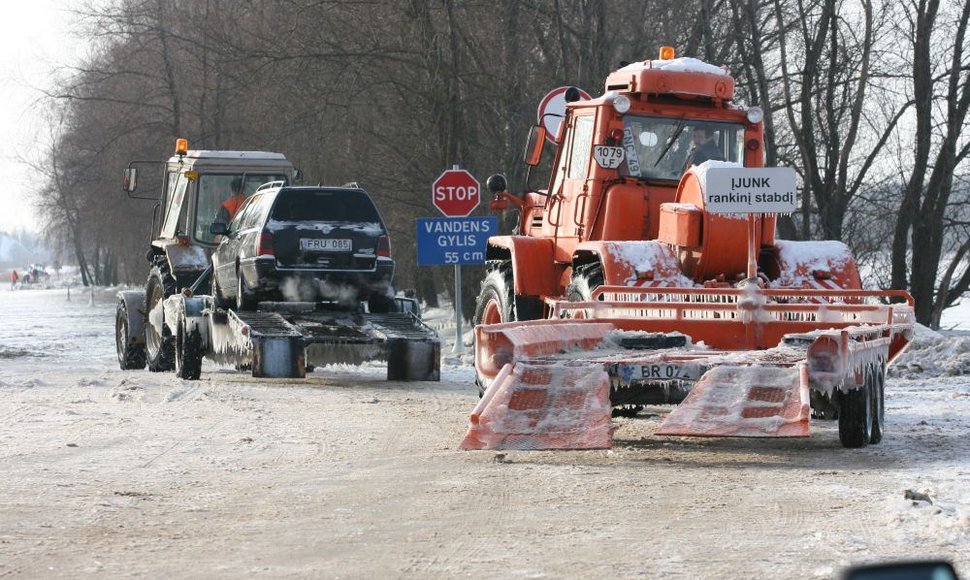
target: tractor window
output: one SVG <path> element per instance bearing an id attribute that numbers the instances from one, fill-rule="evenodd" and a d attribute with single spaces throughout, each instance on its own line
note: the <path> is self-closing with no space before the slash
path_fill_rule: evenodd
<path id="1" fill-rule="evenodd" d="M 199 179 L 199 190 L 196 210 L 195 237 L 198 241 L 205 243 L 214 243 L 214 236 L 209 233 L 209 226 L 218 219 L 223 206 L 232 196 L 232 181 L 238 179 L 242 181 L 242 192 L 247 196 L 251 196 L 261 184 L 273 181 L 286 181 L 283 175 L 248 173 L 244 174 L 236 174 L 210 174 L 202 175 Z M 239 209 L 230 201 L 223 215 L 233 209 Z"/>
<path id="2" fill-rule="evenodd" d="M 593 130 L 593 123 L 594 119 L 592 115 L 577 117 L 575 122 L 568 174 L 568 179 L 584 179 L 587 175 L 591 153 Z"/>
<path id="3" fill-rule="evenodd" d="M 744 128 L 741 124 L 695 120 L 627 115 L 624 119 L 624 136 L 623 143 L 627 159 L 621 166 L 621 171 L 624 175 L 657 180 L 679 180 L 688 167 L 709 160 L 738 162 L 743 160 L 743 142 Z"/>
<path id="4" fill-rule="evenodd" d="M 183 202 L 188 184 L 188 180 L 183 175 L 173 172 L 169 174 L 169 180 L 166 203 L 166 214 L 164 223 L 161 231 L 163 237 L 174 237 L 178 231 L 180 214 L 182 216 Z"/>

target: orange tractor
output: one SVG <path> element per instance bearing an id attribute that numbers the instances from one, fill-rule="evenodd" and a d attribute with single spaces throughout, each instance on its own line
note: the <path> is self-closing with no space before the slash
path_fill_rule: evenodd
<path id="1" fill-rule="evenodd" d="M 468 449 L 602 448 L 611 446 L 616 414 L 634 414 L 645 404 L 676 404 L 657 434 L 713 436 L 809 436 L 809 418 L 838 419 L 840 440 L 848 448 L 880 442 L 884 429 L 885 367 L 908 345 L 913 329 L 912 297 L 901 291 L 864 291 L 852 252 L 841 242 L 786 241 L 775 239 L 776 214 L 796 211 L 794 172 L 785 168 L 764 168 L 762 109 L 735 104 L 733 78 L 722 69 L 691 58 L 674 58 L 673 49 L 663 48 L 660 59 L 627 65 L 608 75 L 603 96 L 579 101 L 579 91 L 567 91 L 566 111 L 554 140 L 556 152 L 548 188 L 513 195 L 500 175 L 488 179 L 493 209 L 515 208 L 520 214 L 517 234 L 489 238 L 486 273 L 476 307 L 475 366 L 481 398 L 461 447 Z M 530 170 L 541 161 L 547 130 L 533 126 L 525 154 Z"/>

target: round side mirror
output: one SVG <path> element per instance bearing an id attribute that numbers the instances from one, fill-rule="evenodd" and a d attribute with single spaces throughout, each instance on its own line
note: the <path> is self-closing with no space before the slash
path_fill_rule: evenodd
<path id="1" fill-rule="evenodd" d="M 494 174 L 487 178 L 486 185 L 487 189 L 493 194 L 497 194 L 507 190 L 507 181 L 504 175 L 500 174 Z"/>

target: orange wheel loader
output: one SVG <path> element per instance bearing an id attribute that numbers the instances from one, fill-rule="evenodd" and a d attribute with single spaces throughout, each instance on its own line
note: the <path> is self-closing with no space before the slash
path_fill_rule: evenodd
<path id="1" fill-rule="evenodd" d="M 475 364 L 480 397 L 461 447 L 467 449 L 558 449 L 611 447 L 617 414 L 634 414 L 646 404 L 678 404 L 657 430 L 658 435 L 769 437 L 808 437 L 810 418 L 838 420 L 840 441 L 847 448 L 879 443 L 884 433 L 884 369 L 909 344 L 914 324 L 911 296 L 902 291 L 864 291 L 855 261 L 846 245 L 836 241 L 791 241 L 775 239 L 776 215 L 797 210 L 794 171 L 764 167 L 763 110 L 734 103 L 734 79 L 721 68 L 690 58 L 677 58 L 667 46 L 658 59 L 626 65 L 608 75 L 602 97 L 579 101 L 579 90 L 566 91 L 567 107 L 557 135 L 549 136 L 541 124 L 531 130 L 524 158 L 530 170 L 539 164 L 547 137 L 556 144 L 549 186 L 519 195 L 508 192 L 504 177 L 496 174 L 487 180 L 494 210 L 514 209 L 520 215 L 515 234 L 489 238 L 486 273 L 476 305 Z"/>

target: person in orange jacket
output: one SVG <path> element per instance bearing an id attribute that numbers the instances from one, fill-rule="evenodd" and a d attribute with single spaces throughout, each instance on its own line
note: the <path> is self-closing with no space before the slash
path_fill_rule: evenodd
<path id="1" fill-rule="evenodd" d="M 13 270 L 11 274 L 11 290 L 15 289 L 16 286 L 19 280 L 19 276 L 16 270 Z"/>
<path id="2" fill-rule="evenodd" d="M 242 183 L 241 178 L 233 178 L 230 186 L 231 192 L 230 197 L 223 202 L 218 212 L 215 222 L 219 222 L 227 224 L 231 221 L 247 197 L 242 191 Z"/>

